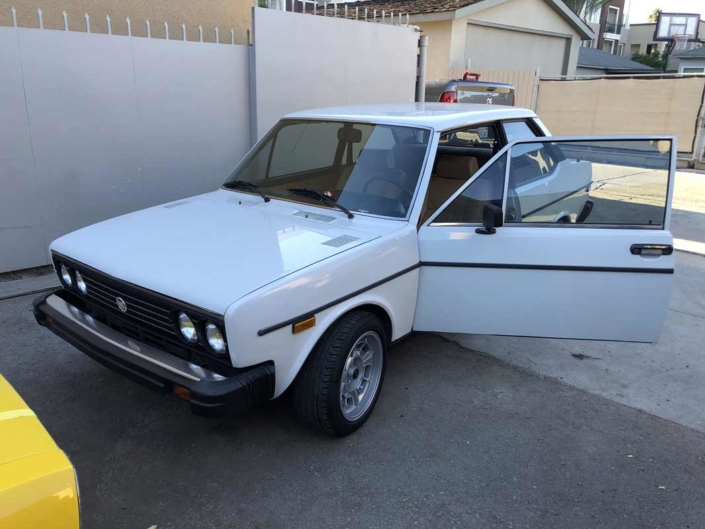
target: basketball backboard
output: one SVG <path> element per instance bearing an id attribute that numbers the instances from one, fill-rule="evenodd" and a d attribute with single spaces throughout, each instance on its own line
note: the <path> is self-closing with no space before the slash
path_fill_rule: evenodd
<path id="1" fill-rule="evenodd" d="M 692 13 L 669 13 L 663 12 L 659 14 L 653 39 L 655 41 L 671 41 L 675 35 L 689 35 L 691 41 L 697 40 L 700 20 L 700 15 Z"/>

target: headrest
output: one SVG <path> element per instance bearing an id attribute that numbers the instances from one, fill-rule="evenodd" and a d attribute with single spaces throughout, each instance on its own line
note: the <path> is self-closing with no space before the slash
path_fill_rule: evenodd
<path id="1" fill-rule="evenodd" d="M 465 181 L 471 177 L 478 169 L 478 163 L 475 157 L 439 155 L 437 160 L 436 173 L 437 176 L 443 178 L 456 179 Z"/>

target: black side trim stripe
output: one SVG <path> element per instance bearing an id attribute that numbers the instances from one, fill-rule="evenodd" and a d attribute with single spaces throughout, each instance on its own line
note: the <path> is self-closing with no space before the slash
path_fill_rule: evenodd
<path id="1" fill-rule="evenodd" d="M 473 268 L 506 269 L 535 270 L 566 271 L 595 272 L 636 273 L 667 274 L 674 274 L 674 268 L 653 268 L 631 267 L 610 267 L 588 266 L 575 266 L 528 264 L 477 263 L 436 262 L 421 262 L 421 266 L 432 267 Z"/>
<path id="2" fill-rule="evenodd" d="M 490 269 L 550 270 L 557 271 L 602 272 L 631 273 L 674 274 L 674 269 L 622 267 L 569 266 L 516 264 L 486 263 L 425 262 L 420 262 L 383 279 L 308 312 L 258 331 L 258 336 L 263 336 L 270 333 L 314 316 L 318 313 L 399 277 L 420 267 L 480 268 Z"/>
<path id="3" fill-rule="evenodd" d="M 365 287 L 310 311 L 306 313 L 269 327 L 264 328 L 258 331 L 258 336 L 263 336 L 267 334 L 311 317 L 318 313 L 359 295 L 367 291 L 375 288 L 387 282 L 391 281 L 420 267 L 420 262 Z"/>

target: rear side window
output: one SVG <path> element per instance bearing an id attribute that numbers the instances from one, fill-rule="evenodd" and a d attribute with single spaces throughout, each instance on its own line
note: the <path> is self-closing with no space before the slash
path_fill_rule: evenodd
<path id="1" fill-rule="evenodd" d="M 493 149 L 497 141 L 494 126 L 490 125 L 481 125 L 467 128 L 463 130 L 449 132 L 442 134 L 439 140 L 439 145 L 451 147 L 476 147 Z"/>
<path id="2" fill-rule="evenodd" d="M 526 121 L 511 121 L 509 122 L 503 122 L 502 124 L 507 140 L 507 144 L 515 140 L 526 139 L 537 137 Z"/>

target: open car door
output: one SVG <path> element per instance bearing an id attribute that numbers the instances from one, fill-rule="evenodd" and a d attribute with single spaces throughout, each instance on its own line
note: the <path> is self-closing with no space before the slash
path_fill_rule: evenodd
<path id="1" fill-rule="evenodd" d="M 414 330 L 503 335 L 650 342 L 657 341 L 666 315 L 674 269 L 673 243 L 669 228 L 676 153 L 675 138 L 666 136 L 551 137 L 517 141 L 505 147 L 433 214 L 419 230 L 421 269 Z"/>

